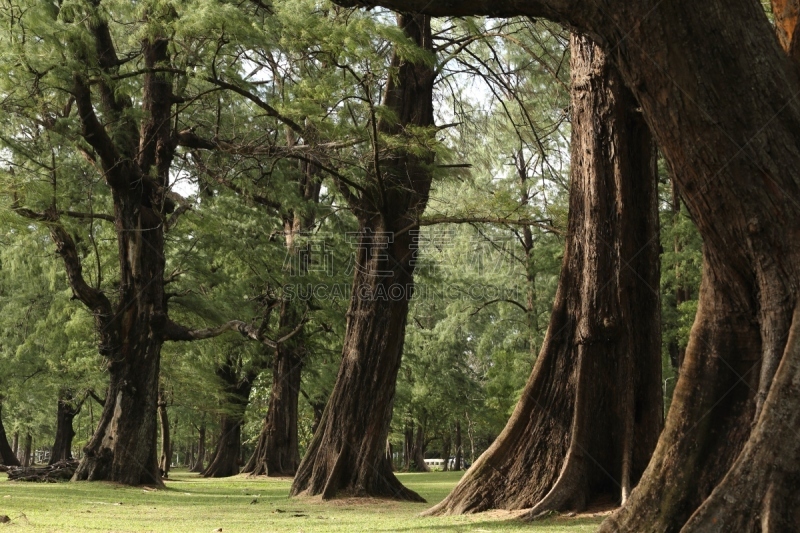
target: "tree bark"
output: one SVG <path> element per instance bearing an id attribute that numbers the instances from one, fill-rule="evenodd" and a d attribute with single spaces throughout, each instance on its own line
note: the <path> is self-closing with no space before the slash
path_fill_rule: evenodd
<path id="1" fill-rule="evenodd" d="M 61 461 L 72 461 L 72 444 L 75 433 L 73 426 L 73 420 L 80 412 L 83 401 L 76 403 L 76 399 L 71 391 L 65 391 L 58 400 L 57 405 L 57 422 L 55 439 L 48 464 L 51 465 Z"/>
<path id="2" fill-rule="evenodd" d="M 372 171 L 359 196 L 344 184 L 338 183 L 339 189 L 347 199 L 359 222 L 359 239 L 351 300 L 348 311 L 342 361 L 337 379 L 320 425 L 299 468 L 290 494 L 320 495 L 326 500 L 338 494 L 379 496 L 420 501 L 419 495 L 405 488 L 394 475 L 391 464 L 385 457 L 385 445 L 389 431 L 397 376 L 401 359 L 409 301 L 413 285 L 413 253 L 416 246 L 412 234 L 427 202 L 431 183 L 433 152 L 417 155 L 396 149 L 387 153 L 376 143 Z M 384 105 L 394 112 L 397 122 L 373 121 L 374 128 L 382 134 L 405 135 L 407 127 L 415 126 L 415 135 L 433 126 L 433 84 L 435 73 L 432 63 L 404 61 L 396 53 L 391 64 L 397 70 L 387 83 Z M 429 17 L 421 16 L 400 16 L 399 24 L 409 38 L 424 50 L 433 51 Z"/>
<path id="3" fill-rule="evenodd" d="M 800 29 L 798 26 L 798 19 L 800 19 L 800 0 L 772 0 L 771 5 L 779 40 L 782 47 L 791 58 L 796 62 L 800 61 Z"/>
<path id="4" fill-rule="evenodd" d="M 451 494 L 428 513 L 434 514 L 476 512 L 494 508 L 514 509 L 531 508 L 531 517 L 547 511 L 580 510 L 603 494 L 623 501 L 647 465 L 662 425 L 658 223 L 655 148 L 647 126 L 636 109 L 636 103 L 601 50 L 588 39 L 574 35 L 571 40 L 572 110 L 572 136 L 569 229 L 559 285 L 547 337 L 522 397 L 504 431 L 471 468 Z"/>
<path id="5" fill-rule="evenodd" d="M 206 469 L 204 467 L 206 451 L 205 445 L 206 435 L 206 426 L 204 421 L 200 426 L 198 432 L 197 457 L 191 468 L 190 472 L 201 473 Z"/>
<path id="6" fill-rule="evenodd" d="M 9 445 L 5 429 L 2 420 L 2 409 L 3 405 L 0 399 L 0 464 L 7 466 L 21 466 L 21 465 L 16 455 L 16 451 Z M 14 433 L 15 445 L 18 441 L 18 433 Z"/>
<path id="7" fill-rule="evenodd" d="M 167 410 L 167 404 L 164 391 L 160 389 L 158 400 L 158 416 L 160 425 L 161 439 L 161 450 L 159 462 L 160 475 L 164 478 L 168 477 L 171 464 L 171 446 L 169 420 Z"/>

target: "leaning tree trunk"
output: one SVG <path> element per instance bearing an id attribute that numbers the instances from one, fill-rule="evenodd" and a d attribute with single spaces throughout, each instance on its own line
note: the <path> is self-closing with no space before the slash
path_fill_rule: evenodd
<path id="1" fill-rule="evenodd" d="M 277 346 L 273 360 L 272 387 L 270 392 L 268 410 L 255 450 L 242 472 L 253 475 L 294 476 L 300 461 L 298 445 L 298 402 L 300 393 L 302 369 L 305 355 L 305 345 L 303 335 L 299 333 L 289 340 Z M 281 304 L 280 321 L 280 331 L 289 333 L 300 323 L 301 317 L 295 302 L 284 300 Z"/>
<path id="2" fill-rule="evenodd" d="M 348 311 L 342 361 L 335 385 L 320 424 L 299 467 L 290 494 L 321 495 L 325 500 L 341 493 L 359 496 L 378 496 L 420 501 L 419 495 L 405 488 L 395 476 L 385 451 L 404 339 L 409 301 L 413 287 L 413 255 L 415 244 L 412 234 L 426 205 L 432 177 L 433 154 L 417 155 L 397 149 L 387 151 L 376 145 L 375 152 L 381 158 L 373 162 L 373 175 L 367 179 L 360 197 L 343 183 L 337 184 L 358 218 L 360 232 L 351 300 Z M 407 126 L 415 126 L 406 144 L 414 143 L 414 137 L 433 126 L 433 84 L 435 72 L 431 62 L 422 60 L 418 63 L 402 60 L 396 53 L 391 63 L 396 70 L 387 83 L 384 104 L 393 111 L 397 122 L 390 124 L 382 120 L 375 126 L 383 135 L 405 135 Z M 409 38 L 424 50 L 432 51 L 430 18 L 422 16 L 400 16 L 399 24 Z"/>
<path id="3" fill-rule="evenodd" d="M 169 470 L 171 465 L 171 446 L 169 421 L 167 409 L 167 404 L 163 390 L 159 391 L 158 406 L 158 416 L 160 425 L 161 439 L 161 450 L 159 462 L 159 469 L 162 477 L 167 478 L 169 474 Z"/>
<path id="4" fill-rule="evenodd" d="M 6 433 L 2 420 L 2 401 L 0 401 L 0 464 L 7 466 L 21 466 L 16 454 L 10 445 L 9 445 Z"/>
<path id="5" fill-rule="evenodd" d="M 75 433 L 73 426 L 73 419 L 79 414 L 82 402 L 75 405 L 75 397 L 68 392 L 58 399 L 57 406 L 57 422 L 55 439 L 48 464 L 52 465 L 57 462 L 62 461 L 68 461 L 72 459 L 72 444 Z"/>
<path id="6" fill-rule="evenodd" d="M 569 228 L 558 290 L 546 339 L 526 387 L 505 430 L 471 468 L 450 495 L 427 513 L 434 514 L 477 512 L 493 508 L 516 509 L 531 508 L 531 517 L 546 511 L 579 510 L 603 494 L 622 501 L 642 474 L 656 443 L 662 424 L 658 222 L 655 150 L 650 133 L 636 109 L 636 103 L 602 53 L 589 39 L 573 35 L 571 42 L 572 96 L 572 135 Z"/>

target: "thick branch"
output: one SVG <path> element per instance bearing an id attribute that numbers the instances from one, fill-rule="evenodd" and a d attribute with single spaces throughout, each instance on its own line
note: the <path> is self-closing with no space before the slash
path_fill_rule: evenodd
<path id="1" fill-rule="evenodd" d="M 111 303 L 102 291 L 91 287 L 85 280 L 82 274 L 82 264 L 73 239 L 66 230 L 58 221 L 58 214 L 53 211 L 38 213 L 26 208 L 22 208 L 14 204 L 11 208 L 18 214 L 29 219 L 44 222 L 48 225 L 52 239 L 56 245 L 57 252 L 63 259 L 74 298 L 79 300 L 90 309 L 95 316 L 103 321 L 112 316 L 112 308 Z"/>
<path id="2" fill-rule="evenodd" d="M 275 118 L 303 137 L 306 131 L 299 125 L 291 119 L 281 114 L 274 108 L 257 96 L 244 89 L 232 84 L 225 82 L 221 80 L 208 77 L 204 80 L 217 86 L 234 92 L 244 97 L 252 102 L 267 113 L 267 115 Z"/>

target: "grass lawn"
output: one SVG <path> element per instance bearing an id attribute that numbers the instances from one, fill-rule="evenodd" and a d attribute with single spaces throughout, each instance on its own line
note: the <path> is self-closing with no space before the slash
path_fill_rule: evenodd
<path id="1" fill-rule="evenodd" d="M 311 533 L 320 532 L 498 532 L 513 531 L 577 533 L 595 531 L 601 516 L 562 517 L 526 524 L 511 519 L 509 513 L 493 512 L 475 515 L 434 518 L 419 518 L 418 513 L 444 498 L 460 477 L 460 473 L 444 472 L 398 474 L 401 481 L 427 499 L 430 504 L 412 504 L 381 500 L 342 499 L 326 502 L 310 498 L 288 499 L 289 479 L 250 478 L 240 476 L 219 480 L 202 479 L 195 474 L 175 470 L 165 490 L 152 491 L 147 489 L 123 487 L 105 483 L 67 483 L 49 484 L 9 482 L 0 473 L 0 515 L 8 515 L 12 522 L 0 525 L 0 533 L 20 531 L 74 532 L 93 531 L 118 532 L 215 532 L 271 532 Z"/>

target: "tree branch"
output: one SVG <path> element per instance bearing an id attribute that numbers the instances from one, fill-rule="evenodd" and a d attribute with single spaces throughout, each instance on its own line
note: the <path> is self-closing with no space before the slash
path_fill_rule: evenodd
<path id="1" fill-rule="evenodd" d="M 82 274 L 82 264 L 73 239 L 66 230 L 58 221 L 58 213 L 54 210 L 50 210 L 43 213 L 38 213 L 29 209 L 19 207 L 15 200 L 11 207 L 16 213 L 26 218 L 46 223 L 49 228 L 51 237 L 56 245 L 57 252 L 63 259 L 66 269 L 70 286 L 73 292 L 73 298 L 77 299 L 86 305 L 104 327 L 112 315 L 112 306 L 109 300 L 101 290 L 91 287 L 85 280 Z"/>
<path id="2" fill-rule="evenodd" d="M 484 303 L 469 315 L 474 316 L 480 312 L 481 310 L 490 305 L 501 302 L 509 303 L 518 307 L 526 314 L 530 311 L 523 305 L 515 300 L 507 299 L 494 299 Z"/>

